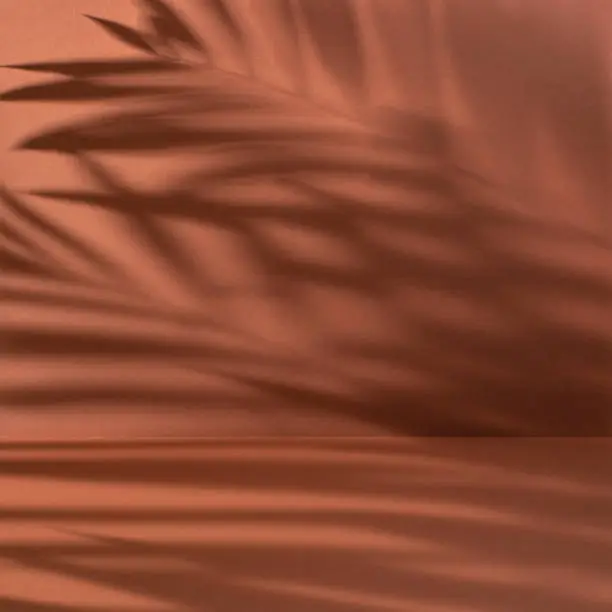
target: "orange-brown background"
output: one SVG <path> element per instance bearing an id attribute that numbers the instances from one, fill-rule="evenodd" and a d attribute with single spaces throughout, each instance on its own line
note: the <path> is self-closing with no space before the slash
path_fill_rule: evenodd
<path id="1" fill-rule="evenodd" d="M 0 606 L 1 612 L 277 612 L 410 612 L 608 612 L 612 603 L 612 511 L 610 442 L 606 439 L 461 440 L 412 438 L 399 441 L 361 440 L 247 439 L 116 443 L 113 439 L 153 435 L 303 432 L 330 433 L 330 419 L 280 422 L 278 411 L 270 419 L 252 414 L 227 416 L 207 410 L 196 429 L 191 415 L 177 424 L 176 413 L 156 424 L 146 412 L 129 416 L 92 414 L 81 408 L 71 412 L 10 409 L 0 414 Z M 605 47 L 608 10 L 603 2 L 581 0 L 456 2 L 444 3 L 454 16 L 448 23 L 489 41 L 498 60 L 477 80 L 467 78 L 479 55 L 452 54 L 459 72 L 444 88 L 446 112 L 481 135 L 474 158 L 502 183 L 518 192 L 547 193 L 552 197 L 537 199 L 540 215 L 608 237 L 605 176 L 592 183 L 576 172 L 571 160 L 561 160 L 562 168 L 544 170 L 533 163 L 533 124 L 525 119 L 538 92 L 517 90 L 510 67 L 521 50 L 520 26 L 505 40 L 503 26 L 516 10 L 534 16 L 579 45 L 592 41 Z M 0 5 L 0 63 L 6 64 L 117 55 L 120 48 L 80 15 L 85 12 L 134 24 L 135 12 L 129 0 L 1 0 Z M 0 117 L 0 177 L 18 190 L 73 183 L 73 167 L 54 155 L 11 151 L 11 144 L 32 132 L 85 111 L 78 105 L 1 104 Z M 117 240 L 85 212 L 57 206 L 56 218 L 104 246 L 118 248 Z M 55 371 L 46 364 L 23 364 L 2 353 L 1 384 L 52 379 Z M 553 250 L 553 260 L 610 270 L 605 254 L 576 248 L 567 255 Z M 439 103 L 439 90 L 431 72 L 419 70 L 414 107 Z M 606 304 L 577 319 L 605 341 L 610 331 Z M 23 74 L 4 70 L 0 74 L 1 89 L 27 82 Z M 15 439 L 68 438 L 72 444 L 15 443 Z M 416 69 L 428 65 L 428 59 L 416 53 L 410 57 Z M 131 177 L 151 182 L 150 169 L 142 168 Z M 405 40 L 419 48 L 419 26 Z M 357 432 L 344 422 L 336 426 L 336 434 Z M 11 316 L 10 305 L 2 304 L 2 315 Z M 609 163 L 604 150 L 598 162 Z M 543 255 L 534 244 L 528 252 Z"/>

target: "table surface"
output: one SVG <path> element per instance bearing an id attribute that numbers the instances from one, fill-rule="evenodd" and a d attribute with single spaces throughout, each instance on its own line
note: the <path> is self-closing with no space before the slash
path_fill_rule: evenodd
<path id="1" fill-rule="evenodd" d="M 301 612 L 391 611 L 460 612 L 566 611 L 603 612 L 612 604 L 612 441 L 605 439 L 509 439 L 257 438 L 7 443 L 0 445 L 0 608 L 9 612 L 221 611 L 226 612 L 293 610 Z"/>

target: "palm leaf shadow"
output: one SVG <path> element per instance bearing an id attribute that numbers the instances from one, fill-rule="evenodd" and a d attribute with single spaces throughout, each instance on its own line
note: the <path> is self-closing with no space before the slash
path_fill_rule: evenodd
<path id="1" fill-rule="evenodd" d="M 21 102 L 45 100 L 52 103 L 63 102 L 81 102 L 97 100 L 109 100 L 115 98 L 142 96 L 148 96 L 158 93 L 166 93 L 166 88 L 158 88 L 152 87 L 147 89 L 140 87 L 116 87 L 77 81 L 61 81 L 23 87 L 3 94 L 1 99 L 5 101 L 17 101 Z"/>
<path id="2" fill-rule="evenodd" d="M 125 44 L 131 46 L 140 51 L 144 51 L 156 55 L 155 50 L 142 34 L 130 27 L 113 21 L 89 15 L 85 16 L 99 25 L 110 34 Z"/>
<path id="3" fill-rule="evenodd" d="M 6 221 L 6 229 L 11 234 L 30 252 L 30 256 L 41 265 L 48 267 L 51 263 L 55 263 L 52 269 L 55 276 L 83 285 L 104 285 L 105 281 L 109 283 L 111 288 L 115 283 L 130 282 L 123 274 L 122 270 L 117 266 L 104 254 L 92 248 L 85 242 L 38 212 L 19 196 L 5 186 L 0 186 L 0 199 L 3 209 L 9 213 L 11 221 Z M 87 278 L 80 277 L 63 269 L 61 262 L 55 262 L 53 253 L 36 243 L 35 238 L 37 233 L 41 234 L 50 239 L 60 247 L 73 253 L 75 257 L 81 259 L 102 274 L 103 278 L 97 281 Z M 107 281 L 104 277 L 110 277 L 111 281 Z"/>
<path id="4" fill-rule="evenodd" d="M 207 48 L 205 43 L 192 29 L 180 15 L 175 12 L 172 8 L 159 0 L 146 0 L 143 3 L 143 10 L 147 11 L 145 27 L 148 27 L 153 33 L 158 43 L 167 48 L 171 48 L 178 43 L 194 50 L 207 54 Z"/>
<path id="5" fill-rule="evenodd" d="M 59 74 L 67 77 L 82 78 L 102 77 L 110 75 L 133 74 L 153 72 L 163 72 L 181 69 L 180 64 L 174 64 L 166 61 L 145 60 L 141 58 L 136 59 L 100 60 L 81 60 L 58 62 L 44 62 L 4 66 L 8 68 L 36 72 Z"/>
<path id="6" fill-rule="evenodd" d="M 397 432 L 437 435 L 498 434 L 599 435 L 610 428 L 610 385 L 603 380 L 609 363 L 609 338 L 590 330 L 582 318 L 573 326 L 551 322 L 530 301 L 577 300 L 583 309 L 596 308 L 611 296 L 609 279 L 588 271 L 575 271 L 509 250 L 503 238 L 529 230 L 570 249 L 608 254 L 593 238 L 494 209 L 473 185 L 465 185 L 452 166 L 454 128 L 439 118 L 424 118 L 399 110 L 384 114 L 380 123 L 322 108 L 316 99 L 309 107 L 308 122 L 295 94 L 216 68 L 215 49 L 205 49 L 210 62 L 203 68 L 175 58 L 157 61 L 148 81 L 137 76 L 136 64 L 110 65 L 42 64 L 35 69 L 60 72 L 78 80 L 5 94 L 5 99 L 53 99 L 60 92 L 151 95 L 150 84 L 155 82 L 160 103 L 142 112 L 104 116 L 32 136 L 22 143 L 23 148 L 61 152 L 74 156 L 99 192 L 41 190 L 36 194 L 119 211 L 134 235 L 198 295 L 202 304 L 211 302 L 218 292 L 167 225 L 169 217 L 190 219 L 194 224 L 222 227 L 234 235 L 261 269 L 269 298 L 282 303 L 288 317 L 323 337 L 323 347 L 336 361 L 337 376 L 353 385 L 349 400 L 289 384 L 275 378 L 236 371 L 233 377 L 271 398 L 304 404 L 308 410 L 335 411 L 382 424 Z M 308 32 L 321 62 L 344 88 L 362 88 L 366 78 L 361 59 L 366 50 L 349 2 L 338 2 L 324 25 L 314 19 L 317 8 L 303 5 L 293 16 L 302 32 Z M 97 152 L 186 150 L 222 161 L 217 167 L 180 176 L 166 191 L 141 193 L 125 184 L 91 156 Z M 329 292 L 342 289 L 358 300 L 378 299 L 379 316 L 393 323 L 396 340 L 386 344 L 357 337 L 325 337 L 324 315 L 311 316 L 303 295 L 313 286 Z M 270 222 L 328 234 L 355 258 L 349 270 L 324 262 L 305 262 L 267 238 L 266 227 Z M 147 1 L 149 24 L 163 47 L 179 42 L 204 51 L 206 41 L 168 4 Z M 41 336 L 20 331 L 13 344 L 34 355 L 62 338 L 75 354 L 119 354 L 121 344 L 114 340 L 103 344 L 91 335 L 76 343 L 68 332 Z M 284 187 L 313 203 L 308 210 L 272 206 L 254 196 L 237 206 L 223 191 L 242 182 L 255 186 L 265 182 Z M 249 41 L 231 3 L 209 2 L 210 16 L 223 25 L 232 45 L 245 49 Z M 462 301 L 469 313 L 468 321 L 452 321 L 453 313 L 413 309 L 410 298 Z M 196 350 L 125 340 L 133 355 L 197 357 Z M 201 75 L 201 87 L 163 87 L 160 75 L 178 65 L 193 77 Z M 146 51 L 156 38 L 98 20 L 107 30 Z M 399 372 L 391 382 L 361 380 L 347 365 Z M 351 44 L 341 54 L 328 31 L 333 23 L 348 34 Z M 437 252 L 441 243 L 467 263 L 462 265 Z M 403 231 L 402 244 L 379 237 L 394 229 Z M 396 189 L 395 202 L 380 204 L 386 189 Z M 230 112 L 219 112 L 231 98 L 237 102 Z M 415 373 L 429 384 L 411 386 Z M 217 351 L 202 346 L 201 358 Z M 493 331 L 479 319 L 494 320 Z M 82 387 L 83 398 L 97 393 Z M 248 99 L 265 102 L 249 108 Z M 418 243 L 425 239 L 424 255 Z"/>

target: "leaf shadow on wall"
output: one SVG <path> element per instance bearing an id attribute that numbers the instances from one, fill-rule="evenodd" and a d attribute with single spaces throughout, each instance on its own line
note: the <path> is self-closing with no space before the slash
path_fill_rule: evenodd
<path id="1" fill-rule="evenodd" d="M 240 73 L 162 55 L 151 36 L 104 24 L 104 28 L 125 42 L 155 55 L 154 59 L 40 64 L 19 67 L 64 75 L 64 80 L 6 92 L 2 99 L 15 102 L 125 99 L 125 110 L 46 131 L 19 143 L 23 149 L 61 153 L 74 159 L 91 189 L 34 191 L 35 197 L 105 211 L 122 219 L 126 238 L 160 261 L 201 301 L 201 313 L 150 304 L 130 283 L 130 274 L 47 220 L 23 197 L 4 189 L 3 206 L 12 214 L 3 227 L 3 261 L 8 273 L 5 300 L 69 307 L 102 320 L 96 330 L 11 326 L 3 331 L 13 356 L 48 360 L 93 358 L 122 367 L 135 362 L 214 372 L 234 381 L 241 392 L 212 391 L 196 381 L 187 388 L 119 378 L 88 379 L 88 370 L 67 385 L 6 383 L 3 393 L 12 407 L 112 404 L 126 406 L 202 407 L 249 402 L 255 411 L 270 405 L 366 420 L 396 433 L 426 435 L 601 435 L 610 431 L 610 338 L 605 311 L 611 296 L 610 276 L 601 264 L 610 259 L 610 245 L 593 234 L 515 211 L 492 185 L 462 169 L 453 153 L 458 131 L 444 119 L 386 107 L 357 116 L 333 111 Z M 274 304 L 286 324 L 312 339 L 313 348 L 262 355 L 256 345 L 229 346 L 188 336 L 189 326 L 213 330 L 224 319 L 223 304 L 240 302 L 242 290 L 246 301 L 254 297 Z M 248 290 L 220 285 L 210 278 L 216 264 L 202 237 L 199 254 L 211 265 L 202 265 L 175 229 L 176 222 L 223 230 L 237 244 L 255 279 Z M 157 190 L 140 190 L 104 164 L 99 154 L 129 155 L 200 155 L 202 169 L 188 170 Z M 164 45 L 181 43 L 206 55 L 190 27 L 179 28 L 162 2 L 147 2 Z M 55 261 L 31 238 L 37 230 L 92 265 L 104 278 L 82 278 Z M 181 326 L 181 335 L 129 334 L 130 316 Z M 331 244 L 331 254 L 298 252 L 298 240 Z M 102 322 L 111 312 L 126 322 L 119 332 Z M 322 52 L 339 74 L 348 59 Z M 230 13 L 220 13 L 226 31 L 239 31 Z M 372 321 L 380 321 L 384 334 L 365 333 Z M 335 377 L 331 390 L 318 385 L 318 378 Z M 21 278 L 33 282 L 37 288 L 15 289 Z M 329 52 L 329 38 L 321 33 L 316 42 Z M 273 234 L 281 226 L 289 237 L 279 241 Z M 362 311 L 363 332 L 352 320 Z M 360 79 L 352 71 L 347 92 Z M 84 289 L 96 289 L 98 298 L 84 296 Z M 145 108 L 131 106 L 133 97 L 144 101 Z M 349 26 L 343 11 L 334 17 Z M 302 15 L 302 28 L 313 18 Z"/>

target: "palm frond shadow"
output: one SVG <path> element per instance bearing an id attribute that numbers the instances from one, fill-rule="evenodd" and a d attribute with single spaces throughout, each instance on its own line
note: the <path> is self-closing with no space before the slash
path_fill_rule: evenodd
<path id="1" fill-rule="evenodd" d="M 387 447 L 381 442 L 304 441 L 287 443 L 268 441 L 251 442 L 97 444 L 57 447 L 7 445 L 1 451 L 4 478 L 22 478 L 44 494 L 45 482 L 66 494 L 47 506 L 7 504 L 0 511 L 0 524 L 42 524 L 66 536 L 66 542 L 11 541 L 9 531 L 0 546 L 0 556 L 30 572 L 47 572 L 149 598 L 174 610 L 275 610 L 289 607 L 298 611 L 403 610 L 416 606 L 423 610 L 454 609 L 513 610 L 519 605 L 528 612 L 544 609 L 599 611 L 606 609 L 604 560 L 610 555 L 608 468 L 603 464 L 587 466 L 592 447 L 575 449 L 574 470 L 581 464 L 583 472 L 574 474 L 559 465 L 537 465 L 528 445 L 514 450 L 524 464 L 522 468 L 511 467 L 488 444 L 479 450 L 494 461 L 482 461 L 472 442 L 470 446 Z M 561 580 L 560 558 L 571 555 L 574 580 Z M 88 488 L 91 499 L 81 493 L 71 502 L 73 486 Z M 35 604 L 15 602 L 14 610 L 36 610 Z M 70 606 L 48 605 L 48 610 L 71 610 Z"/>
<path id="2" fill-rule="evenodd" d="M 260 68 L 245 60 L 251 35 L 234 3 L 210 2 L 203 34 L 168 3 L 148 0 L 142 33 L 103 23 L 105 29 L 129 44 L 156 53 L 155 60 L 32 64 L 21 68 L 61 74 L 69 80 L 4 93 L 4 100 L 73 100 L 121 95 L 145 99 L 146 106 L 108 114 L 27 137 L 21 147 L 64 153 L 76 161 L 91 190 L 36 190 L 34 196 L 119 215 L 126 238 L 169 268 L 174 281 L 187 288 L 199 306 L 172 311 L 161 295 L 155 308 L 129 284 L 133 276 L 74 241 L 68 247 L 98 269 L 98 277 L 87 284 L 103 292 L 105 283 L 120 295 L 113 315 L 106 297 L 85 310 L 86 298 L 66 295 L 64 303 L 97 323 L 113 327 L 102 334 L 85 325 L 76 331 L 11 325 L 6 332 L 12 352 L 23 357 L 77 359 L 88 356 L 123 364 L 135 359 L 218 372 L 254 393 L 254 407 L 263 396 L 273 404 L 363 419 L 402 434 L 443 435 L 601 435 L 611 430 L 610 336 L 601 325 L 612 294 L 610 275 L 599 262 L 611 260 L 610 247 L 603 240 L 547 219 L 513 212 L 494 188 L 461 170 L 456 145 L 461 134 L 441 116 L 426 117 L 397 108 L 363 108 L 368 76 L 362 60 L 369 50 L 356 25 L 362 17 L 350 1 L 327 4 L 291 3 L 291 18 L 300 33 L 291 52 L 305 63 L 305 39 L 336 85 L 336 103 L 326 108 L 307 78 L 282 89 L 259 78 Z M 251 336 L 252 344 L 245 358 L 245 344 L 217 347 L 205 333 L 190 340 L 176 334 L 175 320 L 217 322 L 229 333 L 241 333 L 253 299 L 266 302 L 297 338 L 309 337 L 304 346 Z M 183 154 L 201 158 L 203 169 L 184 171 L 158 190 L 139 190 L 100 161 L 98 153 Z M 12 406 L 42 405 L 46 393 L 51 404 L 125 400 L 125 404 L 152 402 L 152 393 L 135 384 L 131 389 L 110 380 L 106 391 L 85 379 L 65 390 L 40 382 L 38 388 L 10 385 L 3 389 Z M 207 251 L 206 232 L 223 230 L 240 251 L 238 266 L 253 273 L 247 290 L 219 280 L 214 252 Z M 50 305 L 40 253 L 32 252 L 28 269 L 11 254 L 12 280 L 27 273 L 38 283 L 20 299 Z M 130 333 L 131 310 L 168 324 L 168 335 L 145 338 Z M 197 258 L 175 225 L 187 222 L 200 234 Z M 176 407 L 198 403 L 198 394 L 175 392 Z M 340 50 L 330 38 L 330 28 L 346 33 L 347 47 Z M 274 364 L 293 353 L 300 355 L 279 375 Z M 299 242 L 332 244 L 333 255 L 318 247 L 300 248 Z M 239 68 L 225 68 L 220 58 L 233 55 Z M 181 55 L 185 47 L 201 55 L 199 63 Z M 202 391 L 202 408 L 220 398 Z M 160 403 L 173 402 L 170 390 L 159 392 Z M 16 197 L 6 191 L 3 202 L 15 209 Z M 384 333 L 368 332 L 375 319 Z M 229 302 L 247 305 L 227 312 Z M 318 381 L 336 377 L 331 387 Z M 26 240 L 17 226 L 10 231 Z"/>
<path id="3" fill-rule="evenodd" d="M 584 370 L 605 369 L 608 355 L 607 339 L 586 331 L 552 326 L 516 299 L 508 299 L 510 283 L 543 293 L 550 292 L 597 303 L 607 299 L 609 286 L 588 274 L 571 276 L 565 270 L 526 264 L 496 251 L 495 243 L 478 237 L 478 222 L 490 233 L 501 220 L 479 219 L 473 213 L 465 220 L 454 211 L 446 216 L 426 213 L 388 215 L 376 210 L 357 221 L 348 200 L 340 201 L 316 189 L 320 204 L 317 211 L 282 211 L 275 220 L 273 207 L 255 204 L 233 212 L 219 202 L 157 197 L 139 199 L 141 211 L 160 202 L 173 217 L 186 215 L 196 222 L 224 224 L 241 238 L 265 268 L 272 296 L 290 296 L 293 313 L 300 304 L 304 326 L 310 313 L 300 302 L 300 284 L 345 288 L 357 297 L 376 295 L 386 312 L 383 316 L 396 318 L 405 329 L 406 340 L 414 326 L 427 334 L 430 345 L 412 346 L 400 336 L 394 346 L 353 340 L 335 348 L 375 366 L 402 368 L 405 372 L 424 368 L 445 382 L 455 383 L 447 394 L 429 395 L 412 392 L 408 389 L 366 390 L 347 407 L 336 396 L 324 402 L 322 397 L 304 395 L 303 404 L 332 411 L 335 400 L 339 411 L 353 411 L 408 433 L 446 434 L 503 431 L 488 424 L 460 426 L 480 409 L 495 414 L 526 417 L 516 430 L 511 424 L 509 432 L 602 434 L 608 423 L 609 390 L 586 379 L 581 382 L 575 370 L 582 359 Z M 14 329 L 8 330 L 15 352 L 40 355 L 44 343 L 48 356 L 94 354 L 112 356 L 138 355 L 142 359 L 205 358 L 219 351 L 199 344 L 184 347 L 163 340 L 156 351 L 153 339 L 130 343 L 125 337 L 95 341 L 94 337 L 76 334 L 71 343 L 66 331 L 31 333 Z M 410 287 L 412 291 L 454 292 L 480 304 L 515 327 L 512 333 L 497 338 L 489 334 L 412 316 L 404 303 L 392 297 L 397 286 Z M 324 264 L 302 264 L 267 243 L 256 228 L 270 220 L 328 231 L 364 258 L 367 264 L 349 273 Z M 425 260 L 405 247 L 400 252 L 369 238 L 362 228 L 373 222 L 424 233 L 493 266 L 478 278 L 473 267 L 463 271 L 455 265 Z M 180 246 L 151 235 L 152 244 L 190 285 L 202 284 L 202 298 L 215 292 L 181 254 Z M 138 212 L 128 195 L 116 192 L 105 197 L 113 198 L 115 208 L 132 217 L 143 235 L 160 222 L 150 212 Z M 277 398 L 290 394 L 297 397 L 300 391 L 278 380 L 259 379 L 251 379 L 249 383 Z M 487 380 L 486 367 L 479 373 L 477 363 L 497 365 L 503 380 Z M 44 391 L 22 391 L 22 401 L 29 396 L 42 398 Z M 462 360 L 449 358 L 449 347 L 454 347 Z M 96 388 L 86 394 L 84 385 L 82 401 L 95 396 Z M 579 249 L 587 240 L 578 238 L 573 241 Z M 186 399 L 176 394 L 177 405 L 183 405 Z M 519 332 L 532 332 L 532 337 L 520 338 Z M 236 379 L 248 380 L 248 375 L 236 373 Z M 135 392 L 123 391 L 126 397 L 137 397 Z"/>

